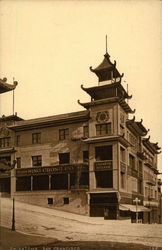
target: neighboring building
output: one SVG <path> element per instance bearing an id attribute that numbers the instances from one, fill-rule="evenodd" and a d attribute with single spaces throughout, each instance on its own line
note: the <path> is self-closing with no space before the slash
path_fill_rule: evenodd
<path id="1" fill-rule="evenodd" d="M 0 94 L 10 91 L 14 90 L 16 87 L 18 83 L 17 80 L 16 82 L 15 80 L 13 85 L 7 83 L 7 78 L 2 78 L 4 79 L 0 79 Z"/>
<path id="2" fill-rule="evenodd" d="M 162 224 L 162 199 L 161 186 L 162 184 L 161 179 L 158 179 L 158 202 L 159 200 L 158 208 L 158 215 L 159 223 Z"/>
<path id="3" fill-rule="evenodd" d="M 135 112 L 130 107 L 127 100 L 131 98 L 121 84 L 122 78 L 116 67 L 116 62 L 111 63 L 109 54 L 106 52 L 103 62 L 95 69 L 90 68 L 92 72 L 96 74 L 99 79 L 98 86 L 87 88 L 81 86 L 84 91 L 90 95 L 91 101 L 86 103 L 77 102 L 86 109 L 85 110 L 66 114 L 34 119 L 20 121 L 13 125 L 8 126 L 13 136 L 13 144 L 14 150 L 10 153 L 10 157 L 17 160 L 16 170 L 12 170 L 11 181 L 11 195 L 18 200 L 44 206 L 49 205 L 58 208 L 92 216 L 104 216 L 110 219 L 117 219 L 128 216 L 136 211 L 135 198 L 138 198 L 139 202 L 138 206 L 139 216 L 144 222 L 158 222 L 158 204 L 157 155 L 160 149 L 157 144 L 150 142 L 150 138 L 145 137 L 148 131 L 144 126 L 141 121 L 135 121 L 135 117 L 129 119 L 128 115 Z M 1 143 L 1 152 L 4 144 Z M 7 151 L 8 143 L 5 148 Z"/>
<path id="4" fill-rule="evenodd" d="M 10 194 L 11 189 L 10 185 L 11 181 L 11 173 L 10 168 L 11 170 L 13 163 L 14 165 L 14 155 L 15 151 L 14 142 L 14 133 L 12 130 L 8 129 L 8 125 L 9 126 L 16 124 L 17 122 L 22 120 L 21 118 L 16 115 L 13 115 L 9 116 L 2 116 L 0 119 L 0 191 L 3 195 L 3 192 L 6 196 L 6 193 Z"/>

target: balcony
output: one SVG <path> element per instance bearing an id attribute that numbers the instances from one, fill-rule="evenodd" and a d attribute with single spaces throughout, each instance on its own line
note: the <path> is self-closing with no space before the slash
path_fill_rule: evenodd
<path id="1" fill-rule="evenodd" d="M 146 159 L 144 164 L 150 168 L 154 167 L 153 166 L 153 162 L 151 160 L 147 159 Z"/>
<path id="2" fill-rule="evenodd" d="M 132 169 L 132 176 L 136 178 L 138 178 L 138 171 L 136 169 Z"/>
<path id="3" fill-rule="evenodd" d="M 136 178 L 138 178 L 138 171 L 135 169 L 134 169 L 129 166 L 128 166 L 127 170 L 127 174 Z"/>
<path id="4" fill-rule="evenodd" d="M 95 171 L 101 171 L 112 170 L 113 168 L 113 164 L 112 160 L 105 160 L 103 161 L 96 161 L 94 164 Z"/>
<path id="5" fill-rule="evenodd" d="M 144 179 L 146 182 L 148 184 L 152 186 L 155 186 L 156 184 L 156 180 L 152 179 L 154 178 L 148 177 Z"/>

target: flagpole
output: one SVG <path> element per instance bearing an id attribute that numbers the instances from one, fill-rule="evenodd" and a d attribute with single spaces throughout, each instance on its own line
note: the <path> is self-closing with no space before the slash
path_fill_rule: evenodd
<path id="1" fill-rule="evenodd" d="M 14 111 L 15 99 L 15 94 L 13 89 L 13 114 L 14 116 Z M 14 76 L 13 78 L 13 84 L 14 82 Z"/>

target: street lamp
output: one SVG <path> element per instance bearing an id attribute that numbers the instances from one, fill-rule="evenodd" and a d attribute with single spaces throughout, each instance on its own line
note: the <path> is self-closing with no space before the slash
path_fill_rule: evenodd
<path id="1" fill-rule="evenodd" d="M 140 201 L 137 196 L 134 201 L 133 199 L 133 203 L 136 203 L 136 223 L 138 223 L 138 203 L 140 203 Z"/>
<path id="2" fill-rule="evenodd" d="M 18 161 L 14 160 L 12 165 L 11 162 L 9 165 L 8 162 L 4 161 L 0 161 L 0 174 L 3 173 L 7 173 L 5 172 L 10 171 L 15 168 L 15 166 L 17 162 Z M 15 231 L 15 201 L 13 197 L 13 203 L 12 218 L 12 229 L 10 230 Z"/>

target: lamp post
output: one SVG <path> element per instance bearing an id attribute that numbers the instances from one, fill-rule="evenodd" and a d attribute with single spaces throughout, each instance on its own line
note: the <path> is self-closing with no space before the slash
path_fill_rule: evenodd
<path id="1" fill-rule="evenodd" d="M 12 220 L 12 229 L 10 230 L 15 231 L 15 201 L 13 197 L 13 207 Z"/>
<path id="2" fill-rule="evenodd" d="M 138 223 L 138 203 L 140 203 L 140 201 L 137 196 L 134 201 L 133 199 L 133 203 L 136 203 L 136 223 Z"/>

